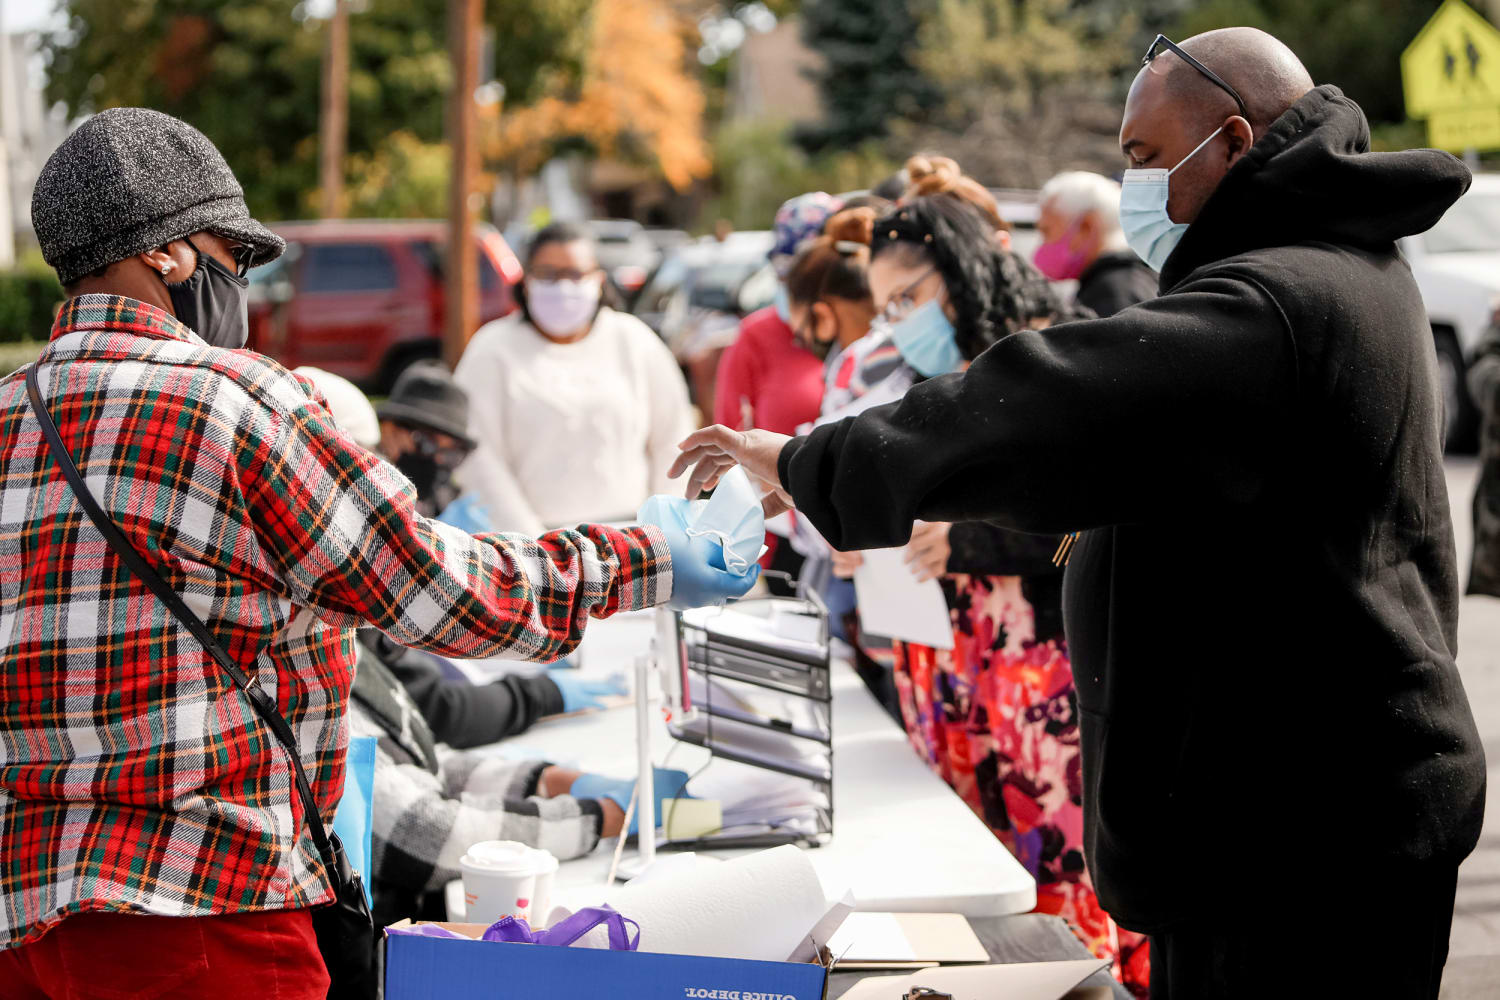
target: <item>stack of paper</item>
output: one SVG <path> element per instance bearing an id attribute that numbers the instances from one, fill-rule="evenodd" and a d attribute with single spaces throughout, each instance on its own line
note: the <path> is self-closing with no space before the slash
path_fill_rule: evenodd
<path id="1" fill-rule="evenodd" d="M 827 795 L 812 782 L 800 778 L 736 764 L 730 761 L 717 761 L 693 781 L 692 792 L 697 797 L 718 800 L 721 804 L 725 830 L 777 828 L 812 834 L 817 832 L 816 820 L 819 809 L 827 810 L 829 803 Z"/>
<path id="2" fill-rule="evenodd" d="M 807 733 L 824 739 L 828 736 L 829 714 L 827 706 L 810 700 L 727 678 L 718 677 L 708 678 L 694 671 L 688 681 L 693 705 L 702 712 L 712 711 L 715 716 L 747 722 L 772 722 L 788 732 Z M 802 750 L 792 750 L 793 755 L 800 755 Z"/>
<path id="3" fill-rule="evenodd" d="M 807 616 L 782 613 L 760 615 L 734 609 L 702 608 L 684 612 L 683 621 L 685 625 L 728 637 L 756 642 L 775 649 L 796 653 L 818 655 L 824 650 L 818 641 L 820 630 L 818 621 Z"/>

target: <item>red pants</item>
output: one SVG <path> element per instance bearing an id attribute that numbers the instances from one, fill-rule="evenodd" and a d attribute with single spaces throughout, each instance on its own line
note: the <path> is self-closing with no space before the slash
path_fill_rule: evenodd
<path id="1" fill-rule="evenodd" d="M 0 952 L 0 1000 L 125 1000 L 129 998 L 184 1000 L 254 997 L 269 1000 L 326 1000 L 329 981 L 307 910 L 202 917 L 179 917 L 89 912 L 67 917 L 38 941 Z"/>

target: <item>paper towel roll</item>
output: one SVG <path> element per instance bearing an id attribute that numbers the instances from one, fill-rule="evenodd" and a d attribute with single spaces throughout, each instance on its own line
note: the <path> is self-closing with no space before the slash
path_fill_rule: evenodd
<path id="1" fill-rule="evenodd" d="M 640 951 L 785 962 L 831 906 L 814 868 L 799 848 L 787 845 L 717 864 L 695 864 L 681 871 L 627 885 L 608 894 L 607 902 L 622 914 L 640 923 Z M 605 936 L 593 932 L 579 944 L 604 948 Z"/>

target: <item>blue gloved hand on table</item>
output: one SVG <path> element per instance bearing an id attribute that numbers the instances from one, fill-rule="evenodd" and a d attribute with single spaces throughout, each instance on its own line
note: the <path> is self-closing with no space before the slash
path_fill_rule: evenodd
<path id="1" fill-rule="evenodd" d="M 637 782 L 633 779 L 616 779 L 594 774 L 580 774 L 569 789 L 569 794 L 575 798 L 607 798 L 616 803 L 623 811 L 627 811 Z M 683 771 L 671 769 L 653 768 L 653 780 L 656 824 L 660 827 L 663 816 L 663 803 L 673 799 L 691 797 L 685 792 L 689 775 Z M 639 811 L 631 817 L 628 834 L 637 834 Z"/>
<path id="2" fill-rule="evenodd" d="M 618 673 L 602 678 L 591 679 L 577 676 L 563 670 L 550 670 L 547 676 L 558 688 L 562 696 L 564 714 L 589 709 L 601 709 L 605 707 L 601 699 L 605 697 L 626 695 L 630 692 L 624 674 Z"/>
<path id="3" fill-rule="evenodd" d="M 726 570 L 722 545 L 711 537 L 687 535 L 689 502 L 679 497 L 657 495 L 649 498 L 639 512 L 639 521 L 658 527 L 665 536 L 673 561 L 673 590 L 667 606 L 675 610 L 722 605 L 745 594 L 755 584 L 760 572 L 759 564 L 752 564 L 743 574 Z"/>
<path id="4" fill-rule="evenodd" d="M 486 506 L 476 493 L 470 492 L 461 495 L 453 501 L 438 514 L 436 519 L 460 529 L 470 534 L 496 531 L 493 520 Z"/>

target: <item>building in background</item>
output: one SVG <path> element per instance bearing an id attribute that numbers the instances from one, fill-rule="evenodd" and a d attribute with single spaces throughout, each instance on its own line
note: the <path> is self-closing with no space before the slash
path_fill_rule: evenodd
<path id="1" fill-rule="evenodd" d="M 729 81 L 728 118 L 732 120 L 772 121 L 788 125 L 811 124 L 821 120 L 823 113 L 820 92 L 813 76 L 823 65 L 821 55 L 802 44 L 800 19 L 788 18 L 780 21 L 769 31 L 748 33 L 735 55 Z"/>
<path id="2" fill-rule="evenodd" d="M 61 106 L 49 106 L 44 98 L 43 71 L 38 52 L 40 32 L 28 31 L 0 34 L 0 144 L 4 144 L 0 162 L 0 220 L 0 269 L 14 265 L 16 254 L 36 245 L 30 215 L 31 194 L 37 175 L 51 153 L 69 133 L 72 125 Z"/>

